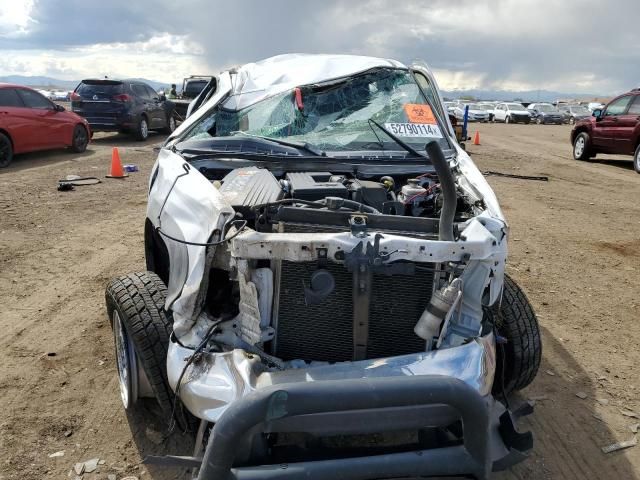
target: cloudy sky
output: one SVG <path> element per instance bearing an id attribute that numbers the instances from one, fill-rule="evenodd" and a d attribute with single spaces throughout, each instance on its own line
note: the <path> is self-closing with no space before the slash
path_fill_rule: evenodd
<path id="1" fill-rule="evenodd" d="M 636 0 L 282 0 L 0 0 L 0 74 L 42 75 L 71 80 L 89 76 L 136 77 L 172 82 L 190 74 L 206 74 L 280 53 L 293 52 L 349 53 L 388 57 L 406 62 L 424 58 L 435 71 L 442 88 L 457 89 L 557 90 L 566 92 L 610 94 L 640 86 L 640 9 Z"/>

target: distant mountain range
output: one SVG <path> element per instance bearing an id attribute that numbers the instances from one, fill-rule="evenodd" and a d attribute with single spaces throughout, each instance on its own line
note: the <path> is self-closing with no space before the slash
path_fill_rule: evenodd
<path id="1" fill-rule="evenodd" d="M 64 80 L 43 76 L 33 76 L 10 75 L 6 76 L 0 76 L 0 82 L 9 83 L 41 88 L 48 90 L 73 90 L 80 82 L 80 80 Z M 135 80 L 145 82 L 155 90 L 167 88 L 171 85 L 169 83 L 139 78 L 134 79 Z"/>
<path id="2" fill-rule="evenodd" d="M 457 99 L 463 97 L 469 97 L 474 99 L 508 101 L 513 100 L 528 102 L 553 102 L 559 99 L 597 99 L 607 98 L 607 95 L 587 94 L 569 93 L 544 90 L 532 90 L 518 91 L 496 90 L 468 89 L 466 90 L 458 90 L 442 91 L 442 95 L 449 99 Z M 73 90 L 78 84 L 80 80 L 64 80 L 43 76 L 32 76 L 10 75 L 8 76 L 0 76 L 0 82 L 12 83 L 52 90 Z M 169 83 L 139 78 L 135 79 L 146 83 L 156 90 L 170 87 Z"/>

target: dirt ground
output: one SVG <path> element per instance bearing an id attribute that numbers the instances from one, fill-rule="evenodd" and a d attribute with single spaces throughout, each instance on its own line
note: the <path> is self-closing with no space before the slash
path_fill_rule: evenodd
<path id="1" fill-rule="evenodd" d="M 191 443 L 184 436 L 163 440 L 161 425 L 125 415 L 120 401 L 114 363 L 113 342 L 104 307 L 104 289 L 109 277 L 144 268 L 143 229 L 148 175 L 156 155 L 153 148 L 164 137 L 155 135 L 145 143 L 134 142 L 123 135 L 98 135 L 84 155 L 73 155 L 63 151 L 25 155 L 0 172 L 0 451 L 0 479 L 66 479 L 74 463 L 97 457 L 105 461 L 94 473 L 84 474 L 84 480 L 130 475 L 143 479 L 182 479 L 181 472 L 151 469 L 141 463 L 142 456 L 155 453 L 191 454 Z M 509 273 L 522 285 L 536 309 L 543 332 L 544 350 L 543 365 L 536 381 L 511 401 L 517 403 L 526 399 L 535 399 L 535 413 L 520 424 L 535 434 L 535 448 L 530 458 L 510 471 L 494 476 L 498 479 L 640 479 L 640 446 L 605 455 L 600 447 L 634 437 L 629 426 L 640 421 L 638 351 L 640 302 L 640 208 L 638 200 L 640 177 L 632 169 L 630 159 L 583 163 L 572 161 L 567 126 L 479 125 L 482 145 L 468 148 L 481 170 L 528 175 L 547 175 L 548 182 L 489 176 L 511 226 Z M 112 146 L 118 146 L 124 163 L 136 163 L 141 170 L 124 180 L 106 180 Z M 69 174 L 95 175 L 104 181 L 65 193 L 56 191 L 57 180 Z M 61 451 L 65 455 L 51 458 L 51 454 Z"/>

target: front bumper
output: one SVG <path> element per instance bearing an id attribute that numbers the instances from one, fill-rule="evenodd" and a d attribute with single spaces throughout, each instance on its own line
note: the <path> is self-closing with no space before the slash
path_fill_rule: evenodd
<path id="1" fill-rule="evenodd" d="M 199 480 L 298 479 L 319 479 L 363 480 L 377 478 L 448 475 L 471 475 L 479 479 L 486 479 L 492 470 L 503 469 L 523 459 L 532 442 L 531 434 L 519 434 L 515 429 L 513 416 L 490 396 L 484 397 L 463 381 L 445 376 L 429 375 L 422 377 L 386 378 L 346 380 L 278 385 L 254 392 L 231 406 L 213 427 L 200 467 Z M 442 405 L 452 408 L 461 420 L 464 432 L 462 443 L 440 448 L 367 456 L 243 467 L 234 467 L 236 455 L 243 447 L 245 439 L 256 429 L 277 430 L 278 423 L 296 417 L 313 418 L 320 414 L 339 411 L 348 414 L 363 410 L 380 412 L 377 423 L 385 424 L 384 409 Z M 425 419 L 416 418 L 414 426 L 421 429 L 426 426 Z M 322 415 L 316 417 L 316 423 L 322 422 Z"/>
<path id="2" fill-rule="evenodd" d="M 489 395 L 493 384 L 496 358 L 493 333 L 461 346 L 394 357 L 329 364 L 303 364 L 303 369 L 293 365 L 285 371 L 266 371 L 258 358 L 238 349 L 228 352 L 205 354 L 187 370 L 180 388 L 181 400 L 192 414 L 213 423 L 218 422 L 227 409 L 246 396 L 257 391 L 281 385 L 321 383 L 334 380 L 354 381 L 365 379 L 408 377 L 422 378 L 432 375 L 443 375 L 462 381 L 484 398 Z M 167 359 L 168 380 L 174 390 L 187 360 L 194 351 L 181 347 L 176 343 L 170 343 Z M 330 433 L 330 425 L 335 423 L 339 431 L 342 425 L 340 419 L 327 417 L 325 423 L 327 430 L 323 433 Z M 362 414 L 361 421 L 366 422 L 369 416 Z"/>
<path id="3" fill-rule="evenodd" d="M 487 478 L 490 471 L 504 469 L 524 459 L 532 444 L 531 435 L 517 433 L 511 413 L 491 396 L 495 364 L 495 344 L 493 335 L 489 334 L 457 347 L 396 357 L 330 364 L 295 366 L 283 371 L 265 371 L 258 359 L 241 350 L 204 355 L 187 370 L 181 388 L 181 400 L 192 413 L 214 424 L 204 458 L 179 458 L 180 463 L 201 467 L 199 479 L 283 479 L 296 478 L 315 479 L 340 478 L 344 480 L 433 475 L 473 475 L 477 478 Z M 245 451 L 252 435 L 259 433 L 283 433 L 300 432 L 320 436 L 371 434 L 449 426 L 460 420 L 463 426 L 463 442 L 452 446 L 374 455 L 270 465 L 236 467 L 238 453 Z M 192 351 L 171 343 L 168 354 L 169 381 L 174 388 L 185 361 Z M 171 464 L 172 458 L 152 457 L 150 463 Z"/>

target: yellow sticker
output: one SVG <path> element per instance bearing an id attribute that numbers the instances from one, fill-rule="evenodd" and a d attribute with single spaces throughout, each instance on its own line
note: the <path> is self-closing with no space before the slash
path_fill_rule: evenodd
<path id="1" fill-rule="evenodd" d="M 409 121 L 412 123 L 429 124 L 438 124 L 435 117 L 430 106 L 425 104 L 405 104 L 404 109 Z"/>

